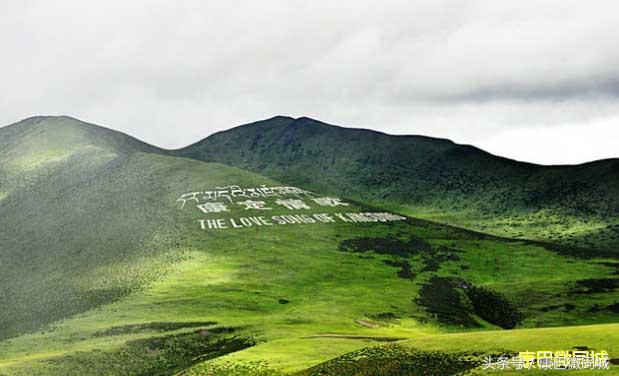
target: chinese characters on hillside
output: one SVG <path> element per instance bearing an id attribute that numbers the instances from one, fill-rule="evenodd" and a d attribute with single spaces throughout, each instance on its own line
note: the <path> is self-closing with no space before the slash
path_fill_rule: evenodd
<path id="1" fill-rule="evenodd" d="M 188 202 L 192 201 L 198 204 L 208 201 L 217 201 L 221 200 L 226 201 L 231 204 L 237 199 L 247 198 L 248 199 L 264 199 L 272 197 L 299 196 L 312 197 L 311 192 L 294 187 L 281 186 L 277 187 L 266 187 L 264 184 L 257 188 L 242 188 L 237 185 L 233 185 L 226 187 L 218 187 L 214 190 L 189 192 L 181 195 L 177 202 L 181 202 L 181 210 Z"/>
<path id="2" fill-rule="evenodd" d="M 384 212 L 368 212 L 364 213 L 348 212 L 326 212 L 316 213 L 312 211 L 319 209 L 347 208 L 351 205 L 340 198 L 329 196 L 320 196 L 308 191 L 296 187 L 284 186 L 268 187 L 264 185 L 252 188 L 241 188 L 238 184 L 225 187 L 217 187 L 213 190 L 188 192 L 181 195 L 177 200 L 182 210 L 189 206 L 194 206 L 205 218 L 198 221 L 202 229 L 217 229 L 294 224 L 329 223 L 340 221 L 345 222 L 383 222 L 404 220 L 406 217 Z M 264 215 L 275 211 L 280 215 Z M 247 215 L 231 217 L 240 212 Z"/>

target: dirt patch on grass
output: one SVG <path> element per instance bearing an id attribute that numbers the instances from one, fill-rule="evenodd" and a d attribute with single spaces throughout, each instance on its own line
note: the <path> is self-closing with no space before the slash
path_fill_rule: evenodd
<path id="1" fill-rule="evenodd" d="M 382 312 L 377 314 L 369 315 L 367 316 L 374 320 L 389 323 L 398 323 L 401 317 L 392 312 Z"/>
<path id="2" fill-rule="evenodd" d="M 355 320 L 355 323 L 368 328 L 379 328 L 381 325 L 377 323 L 371 322 L 372 321 L 357 319 L 359 320 Z"/>

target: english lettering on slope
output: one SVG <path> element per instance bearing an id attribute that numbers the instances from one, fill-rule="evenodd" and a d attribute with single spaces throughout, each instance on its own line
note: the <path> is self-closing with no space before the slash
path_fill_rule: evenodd
<path id="1" fill-rule="evenodd" d="M 317 208 L 329 209 L 350 207 L 350 204 L 339 198 L 330 196 L 320 196 L 312 192 L 295 187 L 287 186 L 268 187 L 264 185 L 252 188 L 241 188 L 239 184 L 202 191 L 194 191 L 182 194 L 176 201 L 180 204 L 180 209 L 185 209 L 188 203 L 193 204 L 200 213 L 209 217 L 197 220 L 202 230 L 222 229 L 236 229 L 250 227 L 264 227 L 281 225 L 347 222 L 384 222 L 405 220 L 406 217 L 386 212 L 328 212 L 312 213 Z M 247 216 L 211 218 L 240 211 L 248 212 Z M 278 213 L 273 215 L 265 215 L 274 210 Z M 279 214 L 283 211 L 291 214 Z"/>

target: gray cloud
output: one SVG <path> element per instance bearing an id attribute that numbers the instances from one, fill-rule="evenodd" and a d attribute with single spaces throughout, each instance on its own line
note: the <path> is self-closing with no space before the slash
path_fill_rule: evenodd
<path id="1" fill-rule="evenodd" d="M 437 99 L 449 102 L 456 102 L 461 101 L 478 102 L 504 100 L 509 99 L 525 101 L 538 101 L 587 100 L 592 100 L 606 98 L 615 99 L 619 98 L 619 79 L 609 78 L 599 82 L 594 81 L 582 82 L 569 82 L 550 85 L 529 86 L 521 87 L 517 85 L 512 86 L 508 85 L 500 85 L 492 87 L 478 88 L 469 92 L 452 96 L 444 96 Z"/>
<path id="2" fill-rule="evenodd" d="M 35 114 L 66 114 L 118 129 L 163 147 L 180 147 L 221 129 L 279 114 L 314 117 L 335 124 L 372 128 L 394 133 L 427 134 L 479 145 L 495 153 L 547 163 L 574 162 L 617 155 L 613 147 L 591 145 L 587 151 L 574 156 L 572 144 L 592 136 L 617 139 L 619 132 L 608 126 L 619 119 L 619 50 L 617 46 L 619 3 L 612 1 L 388 1 L 314 1 L 187 1 L 97 1 L 5 1 L 0 4 L 1 85 L 0 124 L 7 124 Z M 518 153 L 531 145 L 512 146 L 514 133 L 528 134 L 537 128 L 549 137 L 548 143 L 540 143 L 535 153 Z M 556 129 L 556 138 L 565 127 L 582 133 L 567 132 L 574 139 L 557 147 L 547 129 Z"/>

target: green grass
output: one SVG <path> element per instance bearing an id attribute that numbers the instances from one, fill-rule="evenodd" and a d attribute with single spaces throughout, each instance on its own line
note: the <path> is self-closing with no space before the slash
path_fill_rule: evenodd
<path id="1" fill-rule="evenodd" d="M 488 355 L 510 354 L 527 351 L 542 351 L 573 350 L 577 347 L 587 347 L 592 350 L 598 351 L 605 350 L 610 354 L 610 358 L 616 358 L 619 353 L 619 324 L 607 324 L 605 325 L 596 325 L 535 329 L 525 329 L 510 331 L 498 331 L 467 333 L 457 333 L 427 336 L 404 342 L 403 345 L 427 351 L 436 350 L 447 352 L 476 352 L 480 359 Z M 615 375 L 619 374 L 619 368 L 611 365 L 611 369 L 606 371 L 570 371 L 569 374 L 594 374 Z M 561 375 L 567 371 L 541 371 L 527 371 L 527 374 L 552 375 Z M 500 375 L 517 375 L 523 372 L 512 370 L 511 372 L 501 371 Z M 480 374 L 496 374 L 498 371 L 477 369 Z"/>
<path id="2" fill-rule="evenodd" d="M 217 133 L 174 153 L 201 160 L 219 162 L 253 171 L 272 178 L 318 191 L 341 195 L 392 208 L 406 214 L 503 236 L 543 240 L 588 247 L 616 249 L 619 245 L 619 159 L 606 160 L 575 166 L 543 166 L 519 162 L 492 155 L 469 145 L 459 145 L 447 140 L 421 136 L 392 136 L 368 130 L 343 128 L 306 118 L 295 119 L 279 116 Z"/>
<path id="3" fill-rule="evenodd" d="M 310 371 L 314 366 L 355 351 L 377 355 L 365 348 L 393 341 L 422 351 L 407 357 L 415 368 L 423 352 L 437 350 L 449 356 L 484 344 L 480 351 L 521 350 L 521 345 L 566 347 L 580 345 L 607 347 L 613 358 L 617 353 L 615 337 L 604 335 L 617 324 L 617 315 L 610 308 L 617 300 L 615 257 L 574 257 L 542 244 L 508 240 L 415 219 L 385 223 L 359 223 L 301 224 L 204 231 L 197 224 L 204 216 L 193 205 L 181 210 L 176 200 L 184 192 L 237 184 L 245 187 L 280 184 L 265 177 L 236 168 L 149 152 L 141 146 L 133 151 L 122 138 L 105 143 L 82 137 L 70 155 L 35 173 L 33 184 L 11 186 L 0 202 L 0 375 L 43 375 L 102 374 L 145 375 L 170 374 L 185 370 L 188 375 L 230 374 L 267 375 Z M 466 295 L 463 283 L 501 293 L 525 317 L 515 330 L 506 331 L 483 319 Z M 460 312 L 475 322 L 475 327 L 463 327 L 441 320 L 420 303 L 420 293 L 436 276 L 452 282 L 446 294 L 459 297 Z M 349 207 L 321 208 L 321 212 L 377 210 L 352 201 Z M 248 215 L 242 207 L 236 206 L 222 218 Z M 37 160 L 37 148 L 24 150 L 23 159 Z M 63 132 L 82 132 L 79 124 L 64 124 Z M 277 207 L 267 215 L 290 213 Z M 552 341 L 538 333 L 555 333 Z M 406 262 L 411 273 L 399 273 Z M 432 297 L 440 302 L 446 298 L 440 293 Z"/>
<path id="4" fill-rule="evenodd" d="M 512 366 L 507 370 L 487 369 L 484 364 L 486 357 L 490 357 L 495 361 L 500 355 L 510 359 L 520 352 L 531 351 L 573 351 L 578 349 L 597 352 L 606 351 L 610 354 L 617 354 L 619 350 L 619 326 L 615 324 L 600 325 L 580 326 L 537 329 L 524 329 L 509 331 L 498 331 L 421 335 L 413 339 L 392 344 L 364 348 L 330 360 L 300 373 L 297 375 L 354 375 L 358 376 L 401 375 L 451 375 L 472 368 L 471 375 L 544 375 L 562 375 L 566 373 L 580 375 L 618 375 L 619 371 L 616 366 L 610 365 L 610 369 L 604 370 L 517 370 Z M 193 368 L 189 375 L 208 375 L 208 364 L 203 364 Z M 221 375 L 237 375 L 226 370 L 234 367 L 218 367 L 214 364 L 210 369 L 222 370 Z M 426 368 L 418 369 L 419 364 L 427 364 Z M 611 361 L 616 364 L 618 358 Z"/>
<path id="5" fill-rule="evenodd" d="M 544 209 L 528 213 L 499 213 L 488 215 L 478 211 L 467 211 L 441 210 L 434 207 L 423 206 L 396 205 L 383 203 L 377 204 L 411 216 L 453 225 L 499 236 L 520 239 L 531 239 L 583 246 L 587 247 L 615 249 L 619 240 L 619 219 L 615 217 L 581 216 L 557 210 Z"/>
<path id="6" fill-rule="evenodd" d="M 49 331 L 14 338 L 0 344 L 4 364 L 0 368 L 5 374 L 20 374 L 21 370 L 39 370 L 41 360 L 73 353 L 77 351 L 95 354 L 94 350 L 113 352 L 123 348 L 128 341 L 162 334 L 150 331 L 101 337 L 94 334 L 110 327 L 151 322 L 177 322 L 214 321 L 225 327 L 242 327 L 241 333 L 258 339 L 257 346 L 220 358 L 216 362 L 233 362 L 243 364 L 259 361 L 267 362 L 270 368 L 287 372 L 298 371 L 339 355 L 377 343 L 363 337 L 412 338 L 465 329 L 437 323 L 414 303 L 420 283 L 436 273 L 421 271 L 414 281 L 397 277 L 397 268 L 387 266 L 382 261 L 387 256 L 374 254 L 372 259 L 359 254 L 338 251 L 338 242 L 360 232 L 366 236 L 413 235 L 422 237 L 435 245 L 455 243 L 460 251 L 460 261 L 442 262 L 438 275 L 459 276 L 468 281 L 502 291 L 522 307 L 527 317 L 523 326 L 536 326 L 541 321 L 545 326 L 611 321 L 616 317 L 608 313 L 595 316 L 585 312 L 593 300 L 611 302 L 617 294 L 601 293 L 544 300 L 544 296 L 567 294 L 575 280 L 609 276 L 610 268 L 592 262 L 566 258 L 538 247 L 495 240 L 472 240 L 467 236 L 440 231 L 440 227 L 424 227 L 403 223 L 395 225 L 300 225 L 259 231 L 252 229 L 220 231 L 206 234 L 200 230 L 188 228 L 185 234 L 184 260 L 176 263 L 163 277 L 120 301 L 55 324 Z M 579 308 L 569 314 L 539 311 L 541 307 L 554 302 L 572 302 Z M 385 312 L 391 312 L 400 318 L 381 322 L 372 317 Z M 561 273 L 549 275 L 542 261 L 552 263 Z M 356 319 L 378 323 L 379 327 L 371 328 L 357 324 Z M 422 264 L 411 257 L 412 270 L 420 271 Z M 520 280 L 517 276 L 526 269 L 528 278 Z M 291 303 L 279 304 L 278 299 L 287 299 Z M 460 265 L 469 265 L 471 269 L 461 270 Z M 479 329 L 495 327 L 486 323 Z M 55 371 L 63 370 L 60 362 Z"/>

